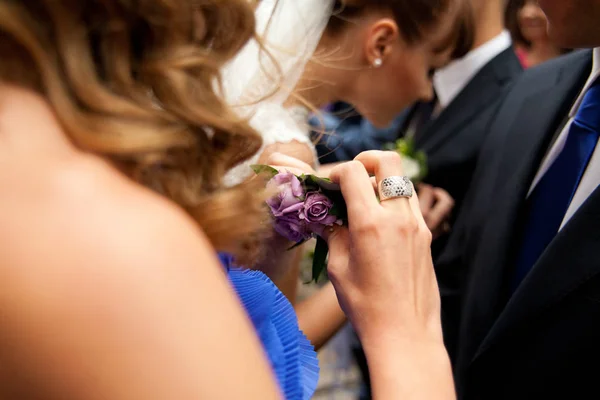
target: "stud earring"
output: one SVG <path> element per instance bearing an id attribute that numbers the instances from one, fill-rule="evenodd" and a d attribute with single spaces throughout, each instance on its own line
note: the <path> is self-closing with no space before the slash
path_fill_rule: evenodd
<path id="1" fill-rule="evenodd" d="M 380 58 L 376 58 L 373 62 L 373 67 L 378 68 L 382 66 L 383 64 L 383 60 Z"/>

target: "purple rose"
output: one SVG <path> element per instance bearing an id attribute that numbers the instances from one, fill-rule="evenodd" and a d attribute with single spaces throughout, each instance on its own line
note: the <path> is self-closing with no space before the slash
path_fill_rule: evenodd
<path id="1" fill-rule="evenodd" d="M 312 225 L 316 224 L 329 226 L 337 222 L 337 217 L 328 214 L 333 206 L 333 202 L 328 197 L 321 193 L 317 192 L 311 192 L 306 195 L 303 207 L 300 211 L 300 218 L 305 220 Z"/>
<path id="2" fill-rule="evenodd" d="M 293 173 L 279 173 L 268 182 L 267 187 L 270 188 L 276 188 L 280 191 L 277 195 L 267 201 L 267 203 L 275 217 L 279 217 L 297 212 L 302 209 L 304 202 L 304 190 L 300 181 Z"/>
<path id="3" fill-rule="evenodd" d="M 310 239 L 311 234 L 308 230 L 306 225 L 304 221 L 300 220 L 296 215 L 285 216 L 276 218 L 274 226 L 275 230 L 282 236 L 291 241 L 297 243 Z"/>

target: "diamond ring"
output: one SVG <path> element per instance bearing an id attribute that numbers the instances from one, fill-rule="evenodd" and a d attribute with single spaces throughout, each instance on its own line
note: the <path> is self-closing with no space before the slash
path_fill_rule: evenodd
<path id="1" fill-rule="evenodd" d="M 413 195 L 413 185 L 411 181 L 408 177 L 404 176 L 394 176 L 383 179 L 379 182 L 378 189 L 380 201 L 390 200 L 396 198 L 411 198 Z"/>

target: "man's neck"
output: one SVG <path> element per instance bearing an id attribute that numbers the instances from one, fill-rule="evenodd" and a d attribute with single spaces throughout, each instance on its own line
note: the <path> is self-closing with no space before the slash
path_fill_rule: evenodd
<path id="1" fill-rule="evenodd" d="M 487 0 L 487 4 L 481 5 L 481 7 L 476 14 L 477 25 L 472 49 L 475 49 L 483 45 L 502 33 L 505 28 L 504 23 L 504 19 L 502 7 L 498 2 Z"/>

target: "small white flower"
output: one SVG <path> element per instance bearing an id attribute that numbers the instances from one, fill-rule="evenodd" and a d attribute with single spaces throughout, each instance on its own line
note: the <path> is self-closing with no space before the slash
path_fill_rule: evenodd
<path id="1" fill-rule="evenodd" d="M 419 162 L 412 158 L 402 155 L 402 166 L 404 175 L 410 179 L 415 180 L 420 177 L 421 173 L 421 167 Z"/>

